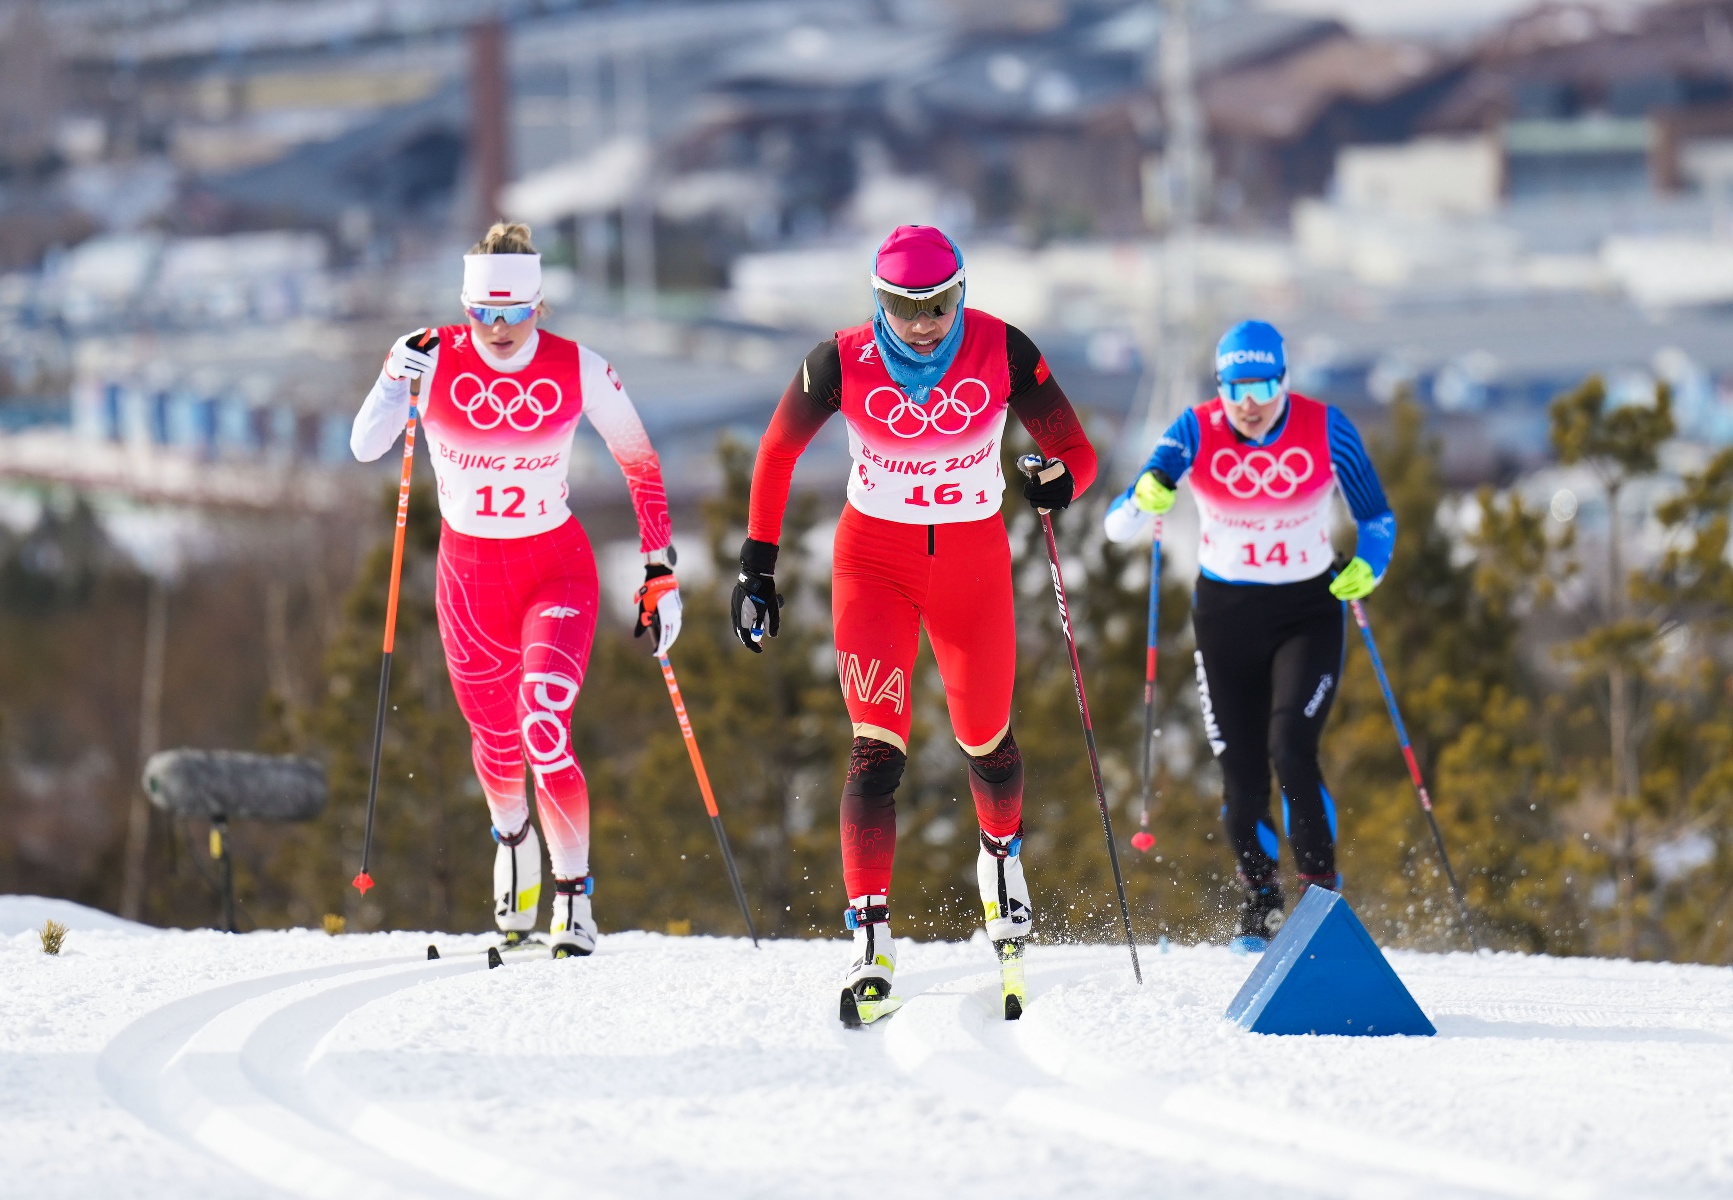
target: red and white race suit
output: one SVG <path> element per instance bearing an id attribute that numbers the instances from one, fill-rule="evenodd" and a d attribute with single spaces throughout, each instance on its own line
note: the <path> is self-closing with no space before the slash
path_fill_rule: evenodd
<path id="1" fill-rule="evenodd" d="M 863 514 L 903 524 L 938 525 L 980 520 L 998 514 L 1004 488 L 999 449 L 1007 414 L 1010 388 L 1004 324 L 983 313 L 969 312 L 963 340 L 951 367 L 923 404 L 914 403 L 895 383 L 882 364 L 870 324 L 837 333 L 837 344 L 843 382 L 842 403 L 853 463 L 847 491 L 849 503 Z"/>
<path id="2" fill-rule="evenodd" d="M 645 552 L 664 551 L 672 537 L 658 459 L 618 375 L 602 356 L 569 340 L 539 330 L 515 359 L 500 363 L 476 346 L 466 326 L 439 328 L 435 364 L 422 386 L 423 417 L 443 521 L 436 583 L 439 626 L 456 700 L 471 728 L 473 760 L 497 830 L 514 834 L 528 818 L 524 769 L 526 756 L 534 774 L 544 834 L 556 878 L 588 875 L 589 819 L 586 782 L 571 747 L 570 720 L 587 664 L 600 604 L 596 568 L 588 538 L 566 505 L 570 453 L 578 420 L 587 415 L 626 476 Z M 356 418 L 351 443 L 357 458 L 370 462 L 390 450 L 406 423 L 410 402 L 408 382 L 381 375 Z"/>
<path id="3" fill-rule="evenodd" d="M 852 459 L 846 505 L 836 530 L 833 563 L 833 622 L 838 675 L 856 736 L 905 753 L 912 722 L 911 680 L 923 628 L 937 660 L 955 737 L 969 756 L 992 754 L 1008 733 L 1017 654 L 1010 549 L 1000 509 L 1004 490 L 1000 447 L 1008 411 L 1014 411 L 1045 454 L 1065 460 L 1080 494 L 1096 476 L 1096 456 L 1071 407 L 1029 338 L 989 314 L 968 308 L 957 356 L 924 404 L 917 404 L 894 382 L 880 359 L 870 323 L 846 330 L 814 351 L 784 395 L 759 450 L 752 487 L 749 538 L 777 543 L 795 459 L 833 412 L 846 419 Z M 849 896 L 888 893 L 895 840 L 894 808 L 856 809 L 845 792 L 843 823 L 844 874 Z M 976 789 L 977 818 L 989 836 L 1010 838 L 1021 825 L 1021 774 L 1012 795 Z"/>

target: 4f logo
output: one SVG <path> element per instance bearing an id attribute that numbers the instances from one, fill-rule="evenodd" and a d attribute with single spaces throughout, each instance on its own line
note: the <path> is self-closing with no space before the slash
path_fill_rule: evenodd
<path id="1" fill-rule="evenodd" d="M 857 654 L 837 651 L 837 660 L 845 701 L 852 695 L 865 705 L 889 701 L 899 715 L 904 712 L 907 691 L 906 678 L 901 668 L 895 668 L 881 681 L 878 677 L 882 667 L 880 660 L 874 658 L 864 670 Z"/>

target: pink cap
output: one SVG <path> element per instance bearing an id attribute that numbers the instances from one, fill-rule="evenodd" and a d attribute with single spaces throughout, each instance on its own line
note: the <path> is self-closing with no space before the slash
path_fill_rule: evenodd
<path id="1" fill-rule="evenodd" d="M 960 256 L 945 235 L 933 226 L 903 225 L 894 230 L 880 246 L 875 259 L 875 272 L 878 277 L 897 286 L 914 289 L 936 286 L 953 276 L 961 266 Z"/>

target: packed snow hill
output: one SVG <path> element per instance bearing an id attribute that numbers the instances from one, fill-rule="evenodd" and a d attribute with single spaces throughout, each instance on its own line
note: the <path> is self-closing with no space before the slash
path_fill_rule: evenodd
<path id="1" fill-rule="evenodd" d="M 1733 972 L 1707 967 L 1501 955 L 1389 953 L 1390 961 L 1439 1030 L 1436 1038 L 1277 1037 L 1247 1033 L 1221 1016 L 1256 961 L 1215 946 L 1144 948 L 1145 985 L 1134 984 L 1124 946 L 1030 946 L 1027 1010 L 1019 1023 L 999 1019 L 999 973 L 988 943 L 903 943 L 895 985 L 905 1007 L 868 1029 L 846 1031 L 836 1020 L 837 943 L 608 934 L 592 957 L 512 959 L 488 969 L 489 937 L 292 931 L 245 934 L 144 929 L 62 901 L 0 898 L 0 1193 L 27 1197 L 504 1196 L 551 1194 L 627 1197 L 1020 1196 L 1413 1196 L 1704 1197 L 1733 1195 Z M 59 956 L 43 954 L 37 930 L 48 916 L 70 927 Z"/>

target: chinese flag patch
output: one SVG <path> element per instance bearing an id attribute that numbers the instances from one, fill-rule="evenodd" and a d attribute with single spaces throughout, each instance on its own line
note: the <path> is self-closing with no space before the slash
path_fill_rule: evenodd
<path id="1" fill-rule="evenodd" d="M 1038 361 L 1037 365 L 1034 372 L 1034 378 L 1037 384 L 1044 384 L 1051 376 L 1051 372 L 1046 363 L 1043 355 Z"/>

